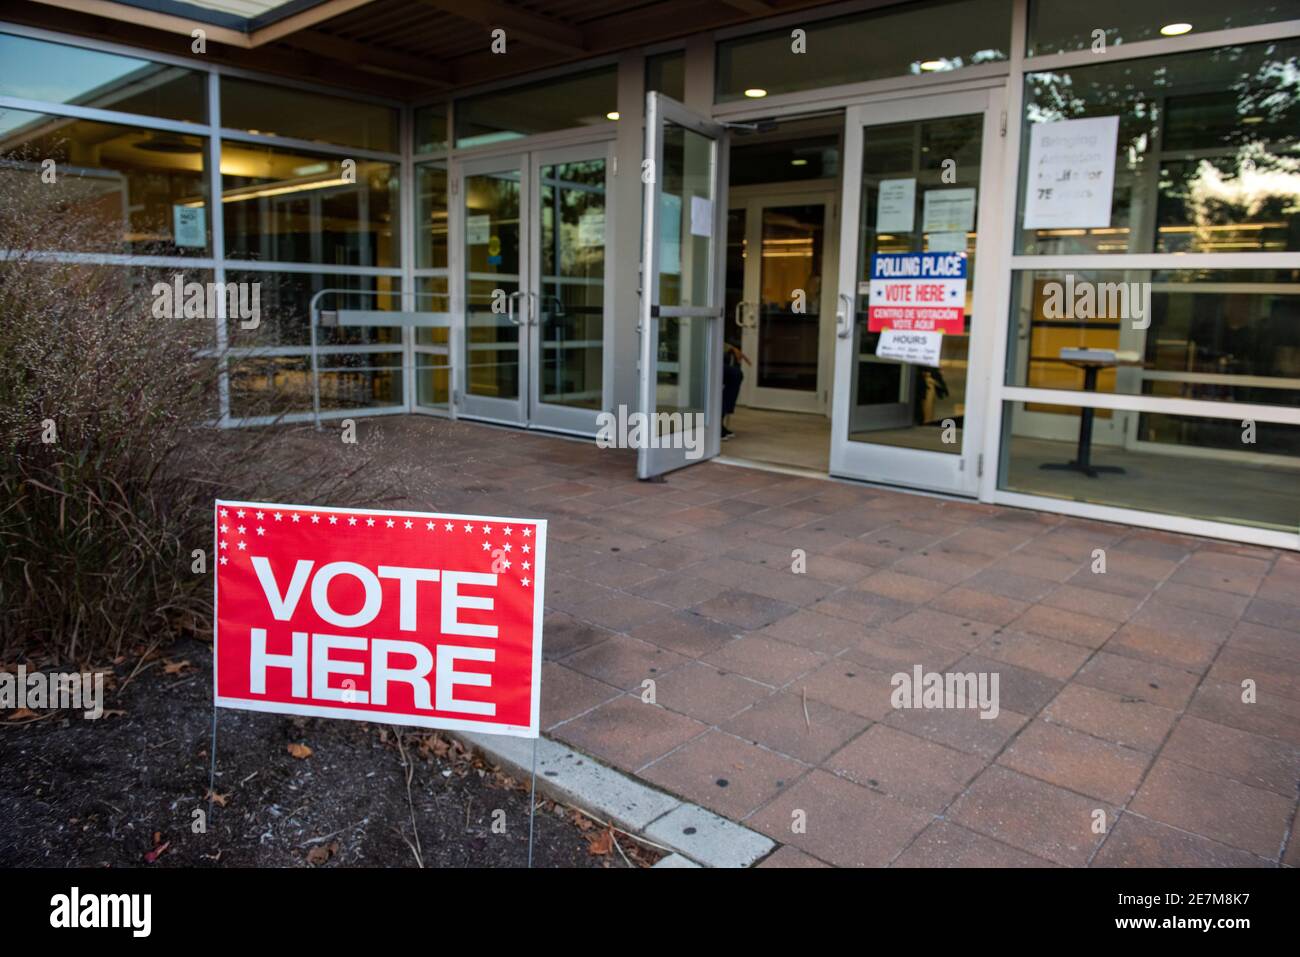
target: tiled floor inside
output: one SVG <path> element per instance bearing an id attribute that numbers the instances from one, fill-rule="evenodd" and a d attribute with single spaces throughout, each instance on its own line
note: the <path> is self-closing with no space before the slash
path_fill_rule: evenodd
<path id="1" fill-rule="evenodd" d="M 389 464 L 409 489 L 401 507 L 549 518 L 542 721 L 547 735 L 768 835 L 781 845 L 763 866 L 1300 865 L 1296 820 L 1300 756 L 1300 555 L 1031 512 L 708 463 L 647 483 L 635 481 L 633 454 L 551 437 L 417 416 L 363 421 L 359 451 Z M 891 677 L 920 665 L 924 671 L 998 674 L 1000 712 L 991 720 L 974 710 L 893 708 Z"/>

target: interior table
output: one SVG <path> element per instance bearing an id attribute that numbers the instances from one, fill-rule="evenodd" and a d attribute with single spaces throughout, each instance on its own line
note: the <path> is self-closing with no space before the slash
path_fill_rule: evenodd
<path id="1" fill-rule="evenodd" d="M 1048 470 L 1077 471 L 1091 478 L 1097 478 L 1102 473 L 1125 474 L 1126 469 L 1116 466 L 1093 465 L 1090 461 L 1095 409 L 1083 406 L 1082 410 L 1075 459 L 1066 463 L 1045 463 L 1040 465 L 1040 469 Z M 1070 358 L 1063 354 L 1060 360 L 1084 371 L 1084 392 L 1095 392 L 1098 374 L 1102 368 L 1141 365 L 1140 361 L 1130 360 L 1116 356 L 1112 358 Z"/>

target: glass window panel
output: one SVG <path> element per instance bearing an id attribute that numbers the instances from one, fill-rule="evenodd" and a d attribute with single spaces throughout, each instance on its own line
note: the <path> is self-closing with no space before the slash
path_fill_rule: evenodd
<path id="1" fill-rule="evenodd" d="M 807 53 L 793 53 L 790 28 L 723 41 L 717 45 L 716 101 L 724 102 L 884 78 L 950 71 L 973 65 L 1007 59 L 1011 30 L 1011 0 L 958 0 L 954 2 L 909 3 L 901 7 L 803 24 L 807 33 Z"/>
<path id="2" fill-rule="evenodd" d="M 783 122 L 775 138 L 768 139 L 762 133 L 752 138 L 742 130 L 733 132 L 729 173 L 731 187 L 817 179 L 839 179 L 840 141 L 838 132 L 826 134 L 826 120 Z M 843 125 L 842 116 L 836 125 Z"/>
<path id="3" fill-rule="evenodd" d="M 762 233 L 757 371 L 757 385 L 764 388 L 778 388 L 809 392 L 817 389 L 819 328 L 821 308 L 821 271 L 824 237 L 825 205 L 763 208 Z M 796 302 L 796 289 L 803 294 L 802 302 Z"/>
<path id="4" fill-rule="evenodd" d="M 602 407 L 606 245 L 606 165 L 604 159 L 587 159 L 541 168 L 541 297 L 536 325 L 540 331 L 541 366 L 538 393 L 543 403 L 598 410 Z"/>
<path id="5" fill-rule="evenodd" d="M 419 311 L 447 313 L 451 311 L 449 287 L 449 279 L 445 276 L 416 278 L 416 286 L 415 309 Z M 415 334 L 416 345 L 428 345 L 445 346 L 448 341 L 447 329 L 438 328 L 417 328 Z"/>
<path id="6" fill-rule="evenodd" d="M 400 310 L 400 280 L 394 277 L 351 276 L 228 269 L 227 282 L 257 283 L 261 314 L 259 326 L 243 330 L 238 323 L 228 322 L 228 334 L 231 347 L 237 349 L 294 346 L 309 348 L 311 339 L 309 315 L 312 296 L 323 289 L 349 290 L 354 292 L 332 294 L 322 299 L 321 308 Z M 317 326 L 317 343 L 322 346 L 369 345 L 391 345 L 399 349 L 402 341 L 401 327 L 335 327 Z"/>
<path id="7" fill-rule="evenodd" d="M 447 149 L 447 111 L 444 103 L 415 109 L 414 114 L 414 153 L 441 152 Z"/>
<path id="8" fill-rule="evenodd" d="M 229 362 L 230 407 L 232 418 L 313 412 L 313 392 L 310 356 L 240 356 Z M 321 411 L 395 406 L 403 403 L 401 353 L 388 353 L 323 355 L 319 359 L 318 372 Z"/>
<path id="9" fill-rule="evenodd" d="M 470 394 L 515 400 L 519 395 L 519 327 L 505 311 L 512 307 L 516 321 L 526 305 L 520 298 L 520 262 L 522 238 L 520 226 L 520 171 L 516 169 L 464 177 L 466 322 L 465 338 L 467 390 Z"/>
<path id="10" fill-rule="evenodd" d="M 133 113 L 175 120 L 207 122 L 206 74 L 200 72 L 137 58 L 0 33 L 0 95 Z"/>
<path id="11" fill-rule="evenodd" d="M 448 184 L 446 163 L 440 162 L 417 166 L 417 203 L 416 268 L 448 268 Z"/>
<path id="12" fill-rule="evenodd" d="M 659 436 L 692 428 L 694 423 L 693 413 L 705 414 L 707 406 L 707 386 L 710 378 L 708 366 L 708 337 L 710 320 L 698 317 L 660 318 L 659 325 L 655 412 L 670 415 L 682 412 L 681 419 L 655 415 L 655 427 Z"/>
<path id="13" fill-rule="evenodd" d="M 1120 116 L 1110 226 L 1095 228 L 1061 228 L 1018 231 L 1018 251 L 1028 254 L 1091 254 L 1282 251 L 1300 251 L 1300 39 L 1031 74 L 1026 79 L 1026 111 L 1018 222 L 1023 222 L 1028 176 L 1029 125 L 1087 117 Z"/>
<path id="14" fill-rule="evenodd" d="M 1235 271 L 1181 270 L 1150 273 L 1142 271 L 1035 271 L 1015 274 L 1012 331 L 1008 344 L 1007 385 L 1091 391 L 1300 407 L 1300 271 L 1239 270 Z M 1104 350 L 1094 361 L 1080 358 L 1072 350 Z M 1096 366 L 1090 381 L 1087 367 Z"/>
<path id="15" fill-rule="evenodd" d="M 1086 4 L 1071 0 L 1030 0 L 1028 55 L 1045 55 L 1093 48 L 1096 30 L 1103 30 L 1107 46 L 1161 38 L 1167 35 L 1181 35 L 1267 23 L 1296 18 L 1297 12 L 1293 0 L 1146 0 L 1140 4 L 1127 0 L 1090 0 Z"/>
<path id="16" fill-rule="evenodd" d="M 1187 517 L 1296 532 L 1300 525 L 1300 426 L 1261 422 L 1249 433 L 1240 420 L 1096 410 L 1086 450 L 1080 447 L 1090 410 L 1007 402 L 1004 407 L 999 487 L 1004 490 Z M 1071 466 L 1083 454 L 1096 474 L 1089 475 Z"/>
<path id="17" fill-rule="evenodd" d="M 415 332 L 414 372 L 417 404 L 424 407 L 447 408 L 450 401 L 452 382 L 449 329 L 443 328 L 417 328 Z M 421 311 L 446 312 L 450 309 L 447 277 L 427 277 L 416 280 L 416 308 Z"/>
<path id="18" fill-rule="evenodd" d="M 0 175 L 28 177 L 36 189 L 49 190 L 85 221 L 86 227 L 67 238 L 101 252 L 188 256 L 207 256 L 210 239 L 206 166 L 207 138 L 0 108 Z M 43 161 L 54 159 L 55 182 L 41 183 Z"/>
<path id="19" fill-rule="evenodd" d="M 312 92 L 284 87 L 223 75 L 220 80 L 221 124 L 226 128 L 339 145 L 392 152 L 398 151 L 398 111 L 390 107 L 347 99 L 334 93 Z"/>
<path id="20" fill-rule="evenodd" d="M 703 135 L 666 121 L 663 126 L 663 163 L 659 218 L 659 260 L 660 306 L 709 306 L 711 285 L 711 237 L 696 234 L 691 222 L 693 201 L 698 198 L 712 202 L 715 141 Z"/>
<path id="21" fill-rule="evenodd" d="M 390 267 L 399 265 L 398 202 L 398 167 L 394 164 L 356 159 L 354 172 L 337 157 L 225 140 L 222 145 L 223 205 L 227 254 L 233 258 L 346 265 Z"/>
<path id="22" fill-rule="evenodd" d="M 857 272 L 859 290 L 854 327 L 856 356 L 847 438 L 852 441 L 958 454 L 962 452 L 966 381 L 974 297 L 976 229 L 960 232 L 926 231 L 926 194 L 966 190 L 975 192 L 971 221 L 978 225 L 983 119 L 982 114 L 867 127 L 863 136 L 863 160 Z M 870 332 L 865 290 L 870 280 L 872 254 L 944 250 L 960 251 L 963 247 L 967 258 L 967 290 L 963 334 L 944 334 L 938 368 L 901 363 L 876 357 L 881 332 Z M 898 180 L 915 180 L 910 232 L 895 228 L 878 231 L 881 183 Z M 951 175 L 945 176 L 944 160 L 955 160 Z"/>
<path id="23" fill-rule="evenodd" d="M 685 100 L 685 54 L 681 50 L 673 52 L 646 57 L 646 90 L 660 92 L 680 102 Z"/>
<path id="24" fill-rule="evenodd" d="M 488 93 L 456 101 L 455 114 L 456 147 L 465 148 L 514 139 L 538 133 L 578 127 L 608 124 L 616 117 L 617 105 L 616 68 L 611 67 L 576 75 L 570 75 L 526 86 Z"/>

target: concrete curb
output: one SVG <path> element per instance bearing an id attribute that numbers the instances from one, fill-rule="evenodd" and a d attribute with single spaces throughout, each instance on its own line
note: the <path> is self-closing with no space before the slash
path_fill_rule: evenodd
<path id="1" fill-rule="evenodd" d="M 749 867 L 775 849 L 776 843 L 757 832 L 651 787 L 586 755 L 546 737 L 537 738 L 537 785 L 540 792 L 588 811 L 628 831 L 676 851 L 654 866 L 667 868 L 699 866 L 737 868 Z M 532 771 L 533 742 L 525 738 L 467 733 L 455 735 L 491 761 L 526 779 Z"/>

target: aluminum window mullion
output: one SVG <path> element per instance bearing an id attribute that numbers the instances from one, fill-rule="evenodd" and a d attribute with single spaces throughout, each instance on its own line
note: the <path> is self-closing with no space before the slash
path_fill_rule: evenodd
<path id="1" fill-rule="evenodd" d="M 205 269 L 216 269 L 215 257 L 176 257 L 105 253 L 90 253 L 50 250 L 18 250 L 0 249 L 0 261 L 23 259 L 37 262 L 82 263 L 89 265 L 106 265 L 152 267 L 160 268 L 179 267 Z"/>
<path id="2" fill-rule="evenodd" d="M 1002 119 L 1003 176 L 1001 184 L 999 233 L 995 248 L 998 282 L 992 318 L 994 329 L 992 354 L 987 359 L 990 385 L 984 407 L 985 422 L 981 455 L 986 464 L 978 478 L 978 498 L 984 502 L 992 502 L 997 492 L 1004 452 L 1009 453 L 1009 436 L 1004 436 L 1004 401 L 1008 342 L 1012 327 L 1013 292 L 1015 280 L 1013 269 L 1017 236 L 1017 200 L 1021 165 L 1024 100 L 1024 66 L 1028 29 L 1028 0 L 1014 0 L 1012 7 L 1011 42 Z"/>
<path id="3" fill-rule="evenodd" d="M 1012 386 L 1002 386 L 1001 400 L 1071 407 L 1085 407 L 1127 412 L 1140 412 L 1207 418 L 1247 420 L 1300 426 L 1300 407 L 1274 406 L 1249 403 L 1231 403 L 1198 399 L 1183 399 L 1139 394 L 1092 392 Z"/>
<path id="4" fill-rule="evenodd" d="M 224 193 L 221 169 L 222 138 L 220 128 L 220 94 L 219 77 L 213 72 L 207 72 L 207 87 L 209 132 L 208 139 L 208 179 L 209 193 L 207 207 L 209 211 L 211 252 L 213 259 L 214 282 L 224 284 L 226 280 L 224 224 Z M 221 427 L 228 427 L 231 421 L 231 406 L 228 332 L 225 313 L 225 297 L 219 297 L 216 337 L 220 365 L 218 377 L 219 415 L 218 421 Z"/>
<path id="5" fill-rule="evenodd" d="M 399 242 L 402 290 L 400 299 L 402 310 L 414 310 L 416 301 L 416 284 L 413 272 L 415 264 L 415 206 L 417 199 L 416 168 L 412 157 L 414 142 L 414 109 L 407 104 L 399 112 L 399 140 L 402 156 L 399 168 Z M 408 412 L 414 409 L 416 395 L 414 347 L 416 338 L 414 329 L 402 329 L 403 356 L 403 403 Z"/>
<path id="6" fill-rule="evenodd" d="M 254 134 L 244 130 L 223 127 L 220 131 L 223 139 L 235 142 L 273 146 L 289 150 L 296 150 L 308 152 L 320 152 L 350 158 L 359 158 L 400 165 L 403 153 L 348 146 L 267 134 Z"/>
<path id="7" fill-rule="evenodd" d="M 168 119 L 149 115 L 26 98 L 0 95 L 0 108 L 50 115 L 71 117 L 99 122 L 152 129 L 204 137 L 210 136 L 212 128 L 210 123 Z"/>
<path id="8" fill-rule="evenodd" d="M 230 354 L 243 358 L 296 357 L 309 358 L 311 353 L 309 345 L 288 345 L 284 346 L 262 346 L 236 347 L 229 350 Z M 333 345 L 318 344 L 316 352 L 320 355 L 379 354 L 396 354 L 401 352 L 401 345 L 397 343 L 371 343 L 369 344 L 355 344 Z"/>
<path id="9" fill-rule="evenodd" d="M 1295 551 L 1300 545 L 1300 538 L 1294 533 L 1246 524 L 1238 524 L 1119 506 L 1097 504 L 1050 496 L 996 489 L 989 501 L 995 504 L 1074 516 L 1104 522 L 1153 528 L 1181 535 L 1196 535 L 1235 542 L 1242 542 Z"/>
<path id="10" fill-rule="evenodd" d="M 1132 254 L 1128 253 L 1041 255 L 1013 254 L 1010 265 L 1011 271 L 1082 270 L 1115 271 L 1172 271 L 1202 269 L 1234 270 L 1239 269 L 1300 269 L 1300 252 L 1244 253 L 1162 253 Z"/>
<path id="11" fill-rule="evenodd" d="M 371 277 L 402 277 L 402 269 L 398 267 L 373 267 L 323 263 L 313 263 L 286 261 L 246 260 L 230 258 L 224 262 L 227 269 L 257 272 L 280 272 Z"/>

